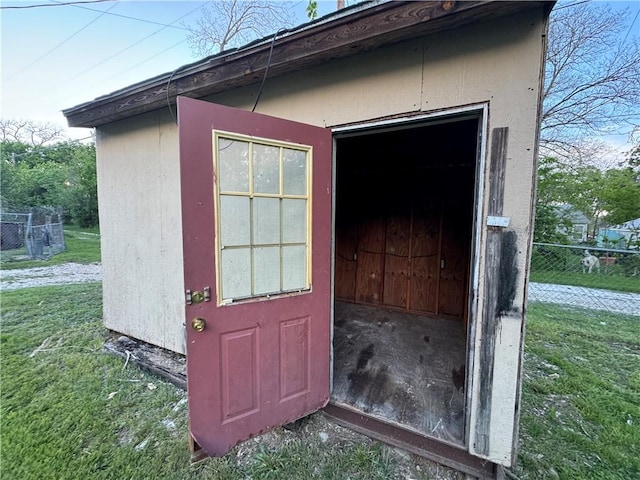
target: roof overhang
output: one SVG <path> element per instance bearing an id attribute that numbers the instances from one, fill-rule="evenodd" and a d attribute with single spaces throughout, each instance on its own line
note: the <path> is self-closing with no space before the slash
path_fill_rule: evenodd
<path id="1" fill-rule="evenodd" d="M 531 9 L 539 9 L 543 4 L 548 15 L 555 1 L 498 1 L 466 0 L 461 1 L 376 1 L 360 4 L 291 30 L 256 41 L 243 47 L 218 54 L 144 81 L 63 111 L 70 127 L 94 127 L 173 105 L 177 95 L 199 98 L 228 90 L 261 82 L 268 64 L 268 74 L 270 78 L 298 71 L 340 58 L 347 57 L 405 40 L 449 30 Z"/>

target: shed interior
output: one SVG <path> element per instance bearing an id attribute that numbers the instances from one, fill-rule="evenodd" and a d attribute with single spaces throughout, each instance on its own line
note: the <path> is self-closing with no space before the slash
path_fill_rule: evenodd
<path id="1" fill-rule="evenodd" d="M 426 123 L 352 133 L 336 139 L 335 311 L 334 318 L 334 373 L 332 402 L 419 433 L 456 444 L 464 444 L 466 367 L 471 253 L 479 130 L 479 118 L 459 117 Z"/>

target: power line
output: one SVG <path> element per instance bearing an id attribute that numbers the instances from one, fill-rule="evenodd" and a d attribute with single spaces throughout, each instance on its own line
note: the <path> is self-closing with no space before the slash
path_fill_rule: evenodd
<path id="1" fill-rule="evenodd" d="M 0 9 L 25 9 L 45 7 L 50 7 L 65 6 L 83 4 L 89 4 L 109 2 L 117 1 L 119 0 L 84 0 L 82 1 L 63 2 L 44 4 L 38 4 L 18 6 L 4 6 L 0 7 Z"/>
<path id="2" fill-rule="evenodd" d="M 110 6 L 107 11 L 103 12 L 81 28 L 66 38 L 61 42 L 52 48 L 47 51 L 42 55 L 34 60 L 30 63 L 9 77 L 7 80 L 10 80 L 19 74 L 23 72 L 44 58 L 84 30 L 99 19 L 109 11 L 117 6 L 117 2 L 114 5 Z"/>
<path id="3" fill-rule="evenodd" d="M 184 39 L 166 48 L 158 53 L 151 56 L 137 63 L 131 67 L 121 71 L 111 76 L 111 78 L 115 78 L 136 68 L 151 60 L 180 45 L 186 42 L 188 39 Z"/>
<path id="4" fill-rule="evenodd" d="M 163 23 L 157 22 L 151 20 L 114 13 L 108 13 L 108 15 L 123 18 L 140 22 L 162 26 L 188 31 L 188 29 L 184 27 L 169 24 L 169 25 Z M 89 7 L 78 5 L 72 5 L 76 7 L 76 8 L 88 10 L 90 11 L 101 12 L 101 10 L 96 9 Z M 57 1 L 53 0 L 51 1 Z"/>
<path id="5" fill-rule="evenodd" d="M 73 6 L 73 7 L 95 12 L 104 13 L 111 16 L 127 19 L 144 23 L 168 27 L 185 31 L 188 31 L 188 28 L 175 25 L 168 25 L 163 23 L 136 17 L 115 13 L 107 12 L 94 8 L 83 6 L 80 4 L 88 4 L 112 1 L 117 2 L 121 0 L 104 0 L 69 2 L 61 2 L 56 0 L 51 0 L 54 4 L 12 7 L 0 7 L 3 8 L 34 8 L 38 6 Z"/>
<path id="6" fill-rule="evenodd" d="M 183 15 L 178 18 L 169 24 L 164 26 L 130 45 L 101 61 L 82 71 L 70 78 L 65 81 L 69 81 L 74 79 L 94 69 L 128 50 L 141 43 L 147 39 L 155 35 L 169 26 L 175 23 L 196 11 L 201 9 L 202 5 L 199 6 Z"/>

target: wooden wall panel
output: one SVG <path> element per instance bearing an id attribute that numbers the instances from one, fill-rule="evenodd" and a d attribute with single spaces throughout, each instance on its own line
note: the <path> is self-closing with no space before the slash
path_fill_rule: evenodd
<path id="1" fill-rule="evenodd" d="M 403 215 L 392 215 L 385 220 L 381 219 L 367 220 L 358 225 L 337 231 L 336 245 L 335 296 L 342 300 L 407 309 L 411 311 L 446 315 L 464 320 L 466 313 L 467 298 L 470 225 L 462 224 L 460 219 L 465 217 L 443 207 L 437 207 L 413 216 Z"/>
<path id="2" fill-rule="evenodd" d="M 357 267 L 356 290 L 356 301 L 377 305 L 381 304 L 383 271 L 383 255 L 361 251 L 358 255 Z"/>
<path id="3" fill-rule="evenodd" d="M 386 225 L 385 248 L 385 263 L 383 293 L 383 305 L 407 308 L 409 283 L 409 264 L 411 221 L 410 216 L 392 216 L 387 219 Z"/>
<path id="4" fill-rule="evenodd" d="M 356 297 L 356 289 L 357 245 L 358 241 L 357 228 L 348 228 L 346 229 L 339 229 L 336 233 L 335 276 L 335 295 L 337 299 L 350 301 L 354 301 Z"/>
<path id="5" fill-rule="evenodd" d="M 360 225 L 358 229 L 358 242 L 357 261 L 356 284 L 356 301 L 378 305 L 382 302 L 382 286 L 384 271 L 384 243 L 385 225 L 383 219 L 373 219 Z"/>
<path id="6" fill-rule="evenodd" d="M 436 313 L 438 289 L 438 259 L 436 255 L 413 258 L 411 264 L 411 278 L 409 295 L 410 295 L 409 309 L 429 313 Z"/>
<path id="7" fill-rule="evenodd" d="M 437 313 L 437 306 L 439 271 L 439 248 L 440 226 L 440 212 L 426 213 L 422 212 L 414 216 L 411 239 L 412 250 L 411 255 L 411 278 L 409 294 L 409 309 L 431 313 Z"/>
<path id="8" fill-rule="evenodd" d="M 467 301 L 466 290 L 468 265 L 468 254 L 470 229 L 469 225 L 461 225 L 459 220 L 465 216 L 449 214 L 443 216 L 440 279 L 438 312 L 459 318 L 463 318 Z"/>

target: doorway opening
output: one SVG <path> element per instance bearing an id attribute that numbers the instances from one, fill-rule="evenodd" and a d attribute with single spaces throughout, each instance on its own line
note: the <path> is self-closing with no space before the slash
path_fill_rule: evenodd
<path id="1" fill-rule="evenodd" d="M 465 445 L 468 334 L 472 317 L 470 313 L 477 175 L 481 114 L 468 115 L 350 132 L 336 137 L 335 240 L 333 379 L 332 403 L 419 434 L 460 446 Z"/>

